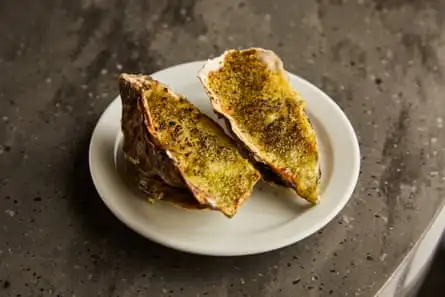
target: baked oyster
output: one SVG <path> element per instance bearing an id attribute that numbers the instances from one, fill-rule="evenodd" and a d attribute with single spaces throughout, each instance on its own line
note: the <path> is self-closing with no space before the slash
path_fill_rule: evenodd
<path id="1" fill-rule="evenodd" d="M 254 186 L 260 178 L 260 173 L 238 151 L 232 139 L 223 133 L 222 128 L 201 112 L 184 97 L 174 93 L 163 84 L 146 75 L 126 74 L 121 74 L 119 80 L 120 92 L 123 106 L 122 127 L 124 138 L 123 150 L 127 159 L 138 167 L 141 172 L 148 176 L 157 175 L 163 182 L 172 187 L 189 189 L 200 204 L 220 211 L 229 217 L 234 216 L 239 207 L 250 195 Z"/>
<path id="2" fill-rule="evenodd" d="M 201 70 L 198 75 L 210 98 L 214 110 L 217 114 L 225 119 L 228 128 L 237 140 L 242 150 L 248 153 L 251 159 L 267 180 L 293 188 L 299 196 L 312 203 L 317 203 L 319 199 L 319 188 L 320 174 L 316 135 L 305 112 L 305 102 L 291 86 L 286 76 L 282 61 L 273 51 L 258 48 L 253 48 L 244 50 L 227 50 L 219 57 L 209 60 Z"/>

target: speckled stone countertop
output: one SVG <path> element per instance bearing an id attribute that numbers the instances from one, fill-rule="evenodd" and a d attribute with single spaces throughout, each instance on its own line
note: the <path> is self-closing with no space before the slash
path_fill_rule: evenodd
<path id="1" fill-rule="evenodd" d="M 190 0 L 152 1 L 15 1 L 1 1 L 0 11 L 0 296 L 113 296 L 312 296 L 374 296 L 428 226 L 444 201 L 445 159 L 445 5 L 444 1 L 383 0 L 255 1 Z M 117 94 L 116 76 L 120 71 L 151 72 L 182 62 L 206 58 L 221 53 L 225 48 L 259 46 L 274 49 L 284 60 L 287 68 L 321 87 L 342 107 L 359 135 L 362 157 L 361 175 L 354 195 L 340 215 L 320 232 L 301 242 L 281 250 L 261 255 L 230 258 L 216 258 L 188 255 L 161 247 L 137 235 L 115 219 L 99 199 L 89 177 L 87 154 L 90 135 L 99 115 Z"/>

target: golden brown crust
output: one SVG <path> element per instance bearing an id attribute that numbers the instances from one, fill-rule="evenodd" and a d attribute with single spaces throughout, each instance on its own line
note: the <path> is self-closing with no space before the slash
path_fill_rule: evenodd
<path id="1" fill-rule="evenodd" d="M 263 168 L 262 173 L 274 180 L 278 178 L 286 185 L 293 188 L 302 197 L 313 203 L 317 202 L 319 198 L 318 189 L 320 175 L 318 165 L 318 156 L 316 136 L 304 110 L 305 103 L 296 91 L 292 89 L 285 76 L 281 61 L 273 52 L 260 49 L 250 49 L 246 50 L 230 50 L 225 53 L 223 63 L 218 64 L 217 69 L 208 70 L 204 67 L 205 74 L 199 75 L 209 95 L 215 111 L 226 118 L 229 128 L 236 137 L 239 143 L 243 143 L 256 163 L 258 168 Z"/>
<path id="2" fill-rule="evenodd" d="M 152 149 L 154 155 L 161 154 L 161 161 L 169 164 L 156 169 L 162 178 L 171 176 L 160 171 L 173 168 L 173 178 L 178 173 L 181 178 L 181 185 L 189 188 L 200 203 L 219 210 L 229 217 L 233 216 L 242 202 L 249 197 L 253 188 L 260 176 L 251 164 L 240 155 L 231 139 L 224 134 L 223 129 L 201 112 L 183 97 L 176 95 L 164 85 L 147 76 L 122 74 L 120 79 L 125 81 L 125 85 L 131 88 L 130 92 L 138 94 L 139 106 L 143 120 L 141 125 L 146 135 L 146 149 Z"/>

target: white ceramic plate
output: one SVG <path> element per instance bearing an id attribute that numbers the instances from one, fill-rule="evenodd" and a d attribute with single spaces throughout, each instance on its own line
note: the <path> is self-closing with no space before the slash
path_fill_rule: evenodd
<path id="1" fill-rule="evenodd" d="M 318 136 L 322 172 L 320 205 L 310 207 L 290 190 L 261 183 L 257 185 L 251 198 L 243 204 L 236 216 L 230 220 L 217 211 L 185 210 L 163 202 L 149 204 L 137 189 L 130 185 L 124 169 L 121 146 L 122 138 L 120 125 L 121 115 L 121 104 L 119 96 L 110 104 L 101 117 L 93 133 L 90 145 L 89 164 L 93 181 L 101 198 L 113 213 L 123 222 L 132 229 L 151 240 L 172 248 L 192 253 L 224 256 L 253 254 L 274 250 L 294 243 L 312 234 L 324 226 L 336 216 L 350 198 L 358 177 L 360 160 L 358 142 L 350 122 L 334 101 L 316 87 L 298 76 L 289 74 L 291 84 L 307 100 L 307 110 Z M 203 66 L 203 61 L 177 65 L 151 75 L 156 79 L 170 86 L 175 92 L 187 96 L 192 103 L 216 120 L 209 101 L 197 77 L 198 70 Z"/>

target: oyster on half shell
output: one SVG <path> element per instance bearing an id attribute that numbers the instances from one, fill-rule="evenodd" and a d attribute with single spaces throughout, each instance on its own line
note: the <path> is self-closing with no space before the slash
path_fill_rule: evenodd
<path id="1" fill-rule="evenodd" d="M 119 81 L 120 91 L 123 105 L 122 126 L 124 137 L 124 144 L 123 148 L 126 158 L 136 166 L 146 176 L 159 176 L 162 181 L 172 187 L 185 188 L 191 191 L 199 204 L 220 211 L 229 217 L 233 216 L 244 201 L 249 197 L 254 186 L 260 178 L 260 173 L 238 151 L 232 139 L 223 133 L 222 128 L 201 112 L 184 97 L 176 94 L 165 85 L 145 75 L 121 74 Z"/>
<path id="2" fill-rule="evenodd" d="M 301 97 L 291 86 L 286 76 L 282 61 L 273 51 L 258 48 L 253 48 L 244 50 L 227 50 L 219 57 L 209 60 L 200 71 L 198 75 L 210 98 L 214 111 L 220 116 L 224 118 L 229 129 L 240 145 L 241 149 L 248 154 L 255 165 L 262 172 L 265 179 L 294 189 L 298 195 L 312 203 L 317 203 L 319 199 L 319 189 L 320 173 L 316 134 L 305 112 L 305 102 Z"/>

